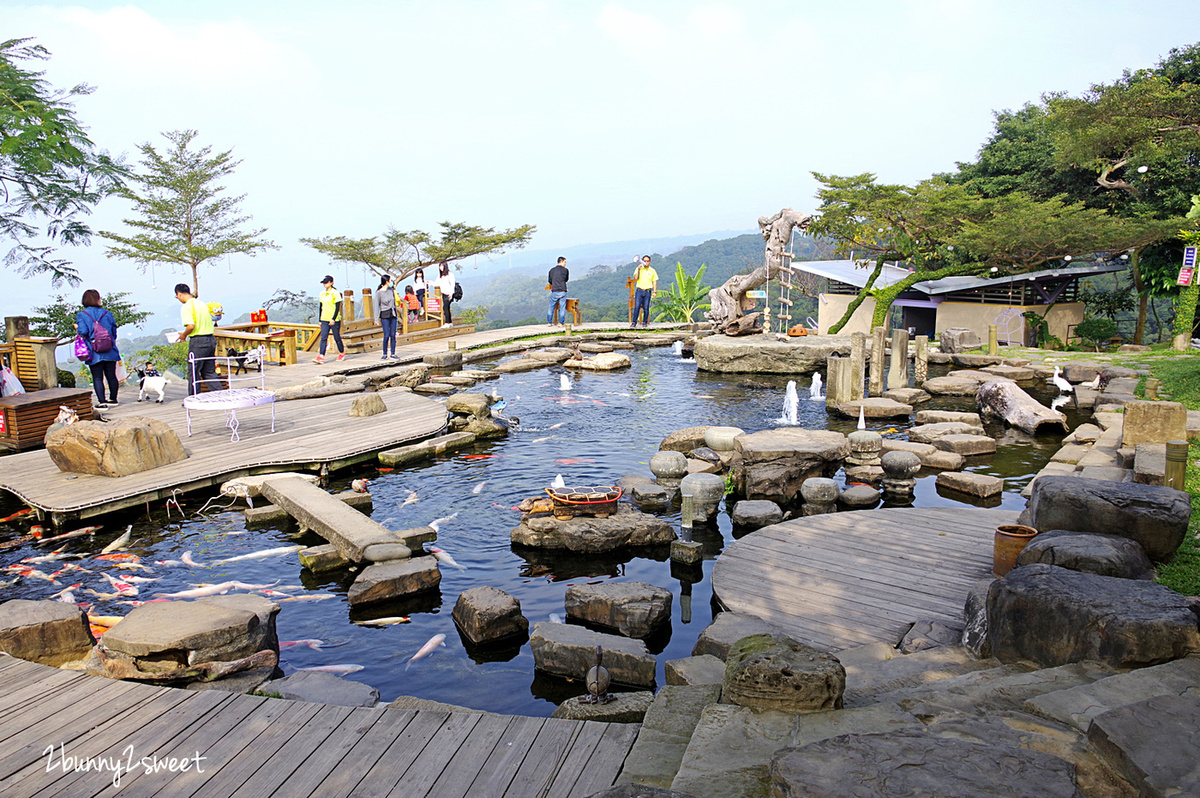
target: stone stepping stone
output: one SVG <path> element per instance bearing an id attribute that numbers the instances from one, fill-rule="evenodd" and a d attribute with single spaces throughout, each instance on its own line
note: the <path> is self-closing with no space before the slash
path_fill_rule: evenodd
<path id="1" fill-rule="evenodd" d="M 612 352 L 614 348 L 611 344 L 587 342 L 579 345 L 578 350 L 583 353 L 594 354 Z"/>
<path id="2" fill-rule="evenodd" d="M 759 634 L 780 635 L 786 634 L 781 628 L 754 616 L 726 611 L 719 613 L 712 623 L 701 632 L 692 650 L 692 656 L 711 654 L 724 662 L 732 645 L 746 636 Z"/>
<path id="3" fill-rule="evenodd" d="M 535 667 L 544 672 L 582 681 L 590 668 L 594 666 L 597 646 L 603 648 L 603 664 L 614 682 L 634 686 L 653 686 L 655 682 L 656 661 L 642 641 L 619 636 L 594 632 L 578 625 L 541 622 L 534 624 L 530 637 L 530 647 L 534 657 Z"/>
<path id="4" fill-rule="evenodd" d="M 570 617 L 613 629 L 628 637 L 645 638 L 671 617 L 672 595 L 668 590 L 643 582 L 620 582 L 616 583 L 573 585 L 567 589 L 564 600 L 566 614 Z"/>
<path id="5" fill-rule="evenodd" d="M 961 434 L 952 434 L 939 437 L 932 442 L 935 447 L 943 451 L 952 452 L 965 456 L 981 455 L 995 453 L 997 449 L 996 440 L 988 436 Z"/>
<path id="6" fill-rule="evenodd" d="M 668 685 L 720 685 L 723 680 L 725 668 L 725 663 L 720 659 L 712 655 L 706 655 L 695 656 L 667 661 L 665 665 L 665 677 Z"/>
<path id="7" fill-rule="evenodd" d="M 779 523 L 783 520 L 783 510 L 774 502 L 763 500 L 740 500 L 733 506 L 732 521 L 734 525 L 756 529 Z"/>
<path id="8" fill-rule="evenodd" d="M 43 601 L 16 599 L 0 603 L 0 650 L 18 658 L 55 667 L 85 658 L 95 643 L 85 613 L 76 605 L 51 600 Z"/>
<path id="9" fill-rule="evenodd" d="M 852 485 L 843 490 L 839 496 L 839 501 L 846 506 L 853 509 L 872 509 L 880 503 L 880 492 L 875 488 L 868 485 Z"/>
<path id="10" fill-rule="evenodd" d="M 923 389 L 933 395 L 972 396 L 977 392 L 980 381 L 953 376 L 943 376 L 927 379 L 922 385 Z"/>
<path id="11" fill-rule="evenodd" d="M 845 670 L 836 657 L 785 636 L 754 635 L 738 641 L 731 646 L 726 661 L 726 669 L 721 691 L 722 701 L 742 706 L 803 714 L 841 709 L 846 680 Z"/>
<path id="12" fill-rule="evenodd" d="M 430 382 L 447 384 L 457 387 L 470 387 L 476 384 L 476 380 L 472 378 L 448 375 L 435 375 L 430 377 Z"/>
<path id="13" fill-rule="evenodd" d="M 579 552 L 594 553 L 636 546 L 668 544 L 677 538 L 674 529 L 667 521 L 638 511 L 626 504 L 618 503 L 616 512 L 607 518 L 581 516 L 561 521 L 553 516 L 526 516 L 510 534 L 511 543 L 537 548 L 561 549 Z"/>
<path id="14" fill-rule="evenodd" d="M 989 374 L 1005 379 L 1021 382 L 1027 382 L 1035 380 L 1038 377 L 1032 369 L 1005 365 L 995 365 L 982 368 L 981 370 Z"/>
<path id="15" fill-rule="evenodd" d="M 503 362 L 494 367 L 494 371 L 499 374 L 504 374 L 524 372 L 533 370 L 551 365 L 552 361 L 543 361 L 528 357 L 522 357 Z"/>
<path id="16" fill-rule="evenodd" d="M 594 704 L 581 702 L 574 698 L 567 699 L 553 711 L 550 717 L 571 720 L 610 723 L 641 723 L 655 698 L 655 694 L 649 690 L 635 692 L 610 692 L 616 699 L 606 704 Z"/>
<path id="17" fill-rule="evenodd" d="M 957 365 L 969 368 L 992 366 L 997 366 L 1002 364 L 1004 359 L 1000 356 L 994 355 L 963 353 L 954 353 L 951 358 L 952 362 Z"/>
<path id="18" fill-rule="evenodd" d="M 997 477 L 969 472 L 944 471 L 937 476 L 936 485 L 940 488 L 946 488 L 980 498 L 986 498 L 1000 494 L 1004 489 L 1004 479 Z"/>
<path id="19" fill-rule="evenodd" d="M 469 378 L 476 381 L 488 381 L 498 379 L 500 375 L 491 370 L 479 369 L 471 369 L 452 372 L 451 376 Z"/>
<path id="20" fill-rule="evenodd" d="M 454 392 L 455 386 L 449 384 L 431 382 L 416 386 L 413 390 L 416 393 L 424 395 L 448 395 Z"/>
<path id="21" fill-rule="evenodd" d="M 1144 795 L 1183 795 L 1200 793 L 1200 739 L 1196 734 L 1197 720 L 1200 716 L 1200 696 L 1192 691 L 1183 695 L 1163 695 L 1106 712 L 1096 717 L 1088 730 L 1088 739 L 1113 767 Z"/>
<path id="22" fill-rule="evenodd" d="M 518 636 L 523 638 L 528 634 L 529 621 L 522 615 L 520 601 L 509 593 L 491 586 L 479 586 L 460 593 L 452 612 L 452 617 L 462 632 L 474 644 L 492 642 Z"/>
<path id="23" fill-rule="evenodd" d="M 982 429 L 984 425 L 979 414 L 974 412 L 968 412 L 937 410 L 921 410 L 916 413 L 914 420 L 918 425 L 927 425 L 952 422 L 965 424 Z"/>
<path id="24" fill-rule="evenodd" d="M 656 694 L 646 713 L 637 739 L 623 763 L 620 779 L 654 787 L 669 788 L 685 755 L 688 744 L 706 706 L 716 703 L 720 696 L 720 683 L 699 685 L 667 685 Z"/>
<path id="25" fill-rule="evenodd" d="M 546 348 L 531 350 L 525 353 L 524 357 L 544 363 L 560 363 L 573 357 L 573 350 L 565 347 L 546 347 Z"/>
<path id="26" fill-rule="evenodd" d="M 887 390 L 883 393 L 883 397 L 904 404 L 911 405 L 930 401 L 932 397 L 929 393 L 919 388 L 899 388 Z"/>
<path id="27" fill-rule="evenodd" d="M 892 399 L 881 397 L 874 397 L 837 404 L 834 409 L 843 416 L 853 418 L 859 418 L 860 410 L 865 418 L 873 419 L 906 418 L 912 415 L 913 409 L 911 405 L 901 403 Z"/>
<path id="28" fill-rule="evenodd" d="M 430 556 L 373 564 L 361 572 L 349 589 L 347 599 L 350 606 L 360 606 L 400 598 L 436 588 L 442 579 L 436 559 Z"/>
<path id="29" fill-rule="evenodd" d="M 631 366 L 630 358 L 626 355 L 618 352 L 608 352 L 577 360 L 573 359 L 562 362 L 565 368 L 577 368 L 586 370 L 609 371 Z"/>
<path id="30" fill-rule="evenodd" d="M 955 434 L 964 435 L 980 435 L 981 428 L 973 425 L 960 422 L 938 422 L 911 427 L 907 433 L 910 442 L 918 443 L 931 444 L 938 438 L 947 435 Z"/>
<path id="31" fill-rule="evenodd" d="M 284 699 L 329 705 L 349 707 L 373 707 L 378 704 L 380 696 L 378 690 L 366 684 L 346 679 L 330 673 L 302 670 L 284 678 L 264 683 L 260 688 L 261 693 L 277 693 Z"/>

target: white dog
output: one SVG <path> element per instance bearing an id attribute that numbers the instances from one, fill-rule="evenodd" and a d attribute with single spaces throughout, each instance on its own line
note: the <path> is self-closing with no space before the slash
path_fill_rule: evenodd
<path id="1" fill-rule="evenodd" d="M 164 391 L 167 381 L 167 377 L 159 374 L 153 364 L 147 363 L 144 369 L 137 369 L 140 382 L 140 389 L 137 401 L 142 402 L 150 392 L 158 393 L 157 403 L 162 403 L 165 398 Z"/>

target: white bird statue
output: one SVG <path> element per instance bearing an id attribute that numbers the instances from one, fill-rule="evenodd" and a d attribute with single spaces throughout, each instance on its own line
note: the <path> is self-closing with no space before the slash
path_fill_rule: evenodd
<path id="1" fill-rule="evenodd" d="M 1065 379 L 1061 375 L 1062 371 L 1061 367 L 1056 366 L 1052 379 L 1053 384 L 1063 393 L 1067 393 L 1073 391 L 1073 386 Z"/>
<path id="2" fill-rule="evenodd" d="M 1092 381 L 1085 383 L 1081 384 L 1093 390 L 1097 390 L 1100 388 L 1101 378 L 1100 373 L 1097 373 L 1095 377 Z"/>

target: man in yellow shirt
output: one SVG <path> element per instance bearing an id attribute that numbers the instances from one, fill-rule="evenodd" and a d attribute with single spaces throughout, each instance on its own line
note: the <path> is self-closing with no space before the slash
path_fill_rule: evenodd
<path id="1" fill-rule="evenodd" d="M 635 280 L 634 304 L 631 328 L 638 327 L 639 312 L 642 314 L 642 328 L 647 327 L 649 316 L 651 299 L 657 292 L 658 275 L 650 265 L 651 259 L 649 255 L 643 256 L 634 276 Z"/>
<path id="2" fill-rule="evenodd" d="M 342 296 L 334 287 L 334 277 L 327 275 L 322 281 L 323 290 L 319 297 L 320 307 L 320 322 L 319 355 L 313 361 L 319 364 L 325 362 L 325 354 L 328 336 L 331 331 L 339 353 L 336 360 L 343 361 L 346 357 L 340 331 L 342 320 Z"/>
<path id="3" fill-rule="evenodd" d="M 193 395 L 199 392 L 202 385 L 206 385 L 209 390 L 219 390 L 222 386 L 216 375 L 216 357 L 215 325 L 207 305 L 192 295 L 190 286 L 181 283 L 175 286 L 176 299 L 182 303 L 181 319 L 184 329 L 177 341 L 188 340 L 188 354 L 196 359 L 193 366 L 190 362 L 187 371 L 187 394 Z"/>

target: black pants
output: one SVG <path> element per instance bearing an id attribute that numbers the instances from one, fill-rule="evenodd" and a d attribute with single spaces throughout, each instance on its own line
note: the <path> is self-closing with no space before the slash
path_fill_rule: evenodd
<path id="1" fill-rule="evenodd" d="M 194 335 L 188 339 L 188 353 L 198 359 L 193 368 L 190 363 L 187 369 L 188 395 L 198 394 L 201 385 L 207 385 L 208 390 L 219 390 L 222 386 L 220 381 L 216 379 L 216 364 L 214 358 L 216 354 L 216 345 L 215 336 L 211 335 Z"/>
<path id="2" fill-rule="evenodd" d="M 118 394 L 118 382 L 116 376 L 117 360 L 95 362 L 88 365 L 91 371 L 94 391 L 100 404 L 105 404 L 104 389 L 104 380 L 108 382 L 110 397 L 108 401 L 116 402 Z"/>
<path id="3" fill-rule="evenodd" d="M 452 323 L 451 309 L 452 299 L 443 297 L 443 303 L 444 323 L 448 324 Z"/>

